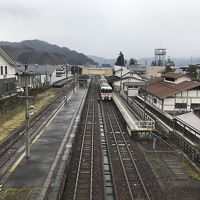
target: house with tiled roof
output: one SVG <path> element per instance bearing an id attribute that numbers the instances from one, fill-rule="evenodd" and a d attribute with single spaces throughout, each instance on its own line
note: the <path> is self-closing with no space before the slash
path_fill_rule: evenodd
<path id="1" fill-rule="evenodd" d="M 66 78 L 66 72 L 65 67 L 61 66 L 43 65 L 29 64 L 28 66 L 27 73 L 29 74 L 28 79 L 28 86 L 32 88 L 40 88 L 48 85 L 52 85 L 56 82 L 60 81 Z M 18 65 L 18 66 L 16 69 L 16 75 L 17 79 L 16 84 L 20 86 L 21 87 L 25 87 L 25 84 L 26 76 L 24 76 L 24 66 L 22 65 Z"/>
<path id="2" fill-rule="evenodd" d="M 0 48 L 0 98 L 3 98 L 14 93 L 15 93 L 15 80 L 16 82 L 15 73 L 16 64 L 15 62 L 7 53 L 1 46 Z"/>
<path id="3" fill-rule="evenodd" d="M 196 107 L 200 107 L 200 82 L 195 81 L 191 81 L 191 79 L 188 75 L 170 72 L 169 72 L 160 77 L 150 79 L 147 85 L 146 86 L 146 100 L 154 105 L 160 109 L 174 114 L 177 112 L 187 112 Z"/>

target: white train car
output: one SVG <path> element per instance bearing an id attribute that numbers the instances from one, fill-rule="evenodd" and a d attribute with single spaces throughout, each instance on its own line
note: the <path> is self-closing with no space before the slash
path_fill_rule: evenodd
<path id="1" fill-rule="evenodd" d="M 101 99 L 104 100 L 112 100 L 112 88 L 107 82 L 106 78 L 102 75 L 100 75 L 99 86 L 100 84 L 100 91 Z"/>

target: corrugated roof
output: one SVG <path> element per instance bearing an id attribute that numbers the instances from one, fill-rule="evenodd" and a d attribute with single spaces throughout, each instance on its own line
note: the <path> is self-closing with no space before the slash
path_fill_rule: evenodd
<path id="1" fill-rule="evenodd" d="M 196 131 L 200 133 L 200 118 L 199 116 L 194 113 L 196 112 L 188 112 L 190 113 L 183 114 L 176 117 L 176 119 L 180 120 L 186 124 L 194 128 L 195 130 L 196 128 Z"/>

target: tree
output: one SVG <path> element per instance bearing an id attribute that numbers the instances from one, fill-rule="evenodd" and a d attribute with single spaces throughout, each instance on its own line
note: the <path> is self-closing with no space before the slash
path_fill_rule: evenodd
<path id="1" fill-rule="evenodd" d="M 172 70 L 171 65 L 167 64 L 166 63 L 165 69 L 165 73 L 171 72 Z"/>
<path id="2" fill-rule="evenodd" d="M 131 58 L 129 62 L 129 65 L 136 65 L 137 64 L 137 60 L 132 58 Z"/>
<path id="3" fill-rule="evenodd" d="M 120 66 L 125 66 L 125 62 L 124 57 L 121 51 L 120 53 L 115 64 L 115 65 Z"/>
<path id="4" fill-rule="evenodd" d="M 196 80 L 198 75 L 198 73 L 197 73 L 195 65 L 189 65 L 189 67 L 187 71 L 188 71 L 188 73 L 192 78 L 192 79 Z"/>
<path id="5" fill-rule="evenodd" d="M 169 57 L 165 63 L 165 73 L 173 71 L 172 68 L 172 66 L 175 66 L 175 64 Z"/>
<path id="6" fill-rule="evenodd" d="M 167 60 L 167 64 L 171 66 L 175 66 L 175 64 L 169 57 Z"/>

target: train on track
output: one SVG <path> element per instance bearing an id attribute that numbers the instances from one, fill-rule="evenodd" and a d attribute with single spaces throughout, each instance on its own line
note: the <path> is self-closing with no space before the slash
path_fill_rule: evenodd
<path id="1" fill-rule="evenodd" d="M 103 100 L 112 100 L 112 93 L 113 89 L 112 88 L 108 83 L 106 79 L 103 75 L 100 75 L 99 83 L 100 89 L 100 93 L 102 101 Z"/>

